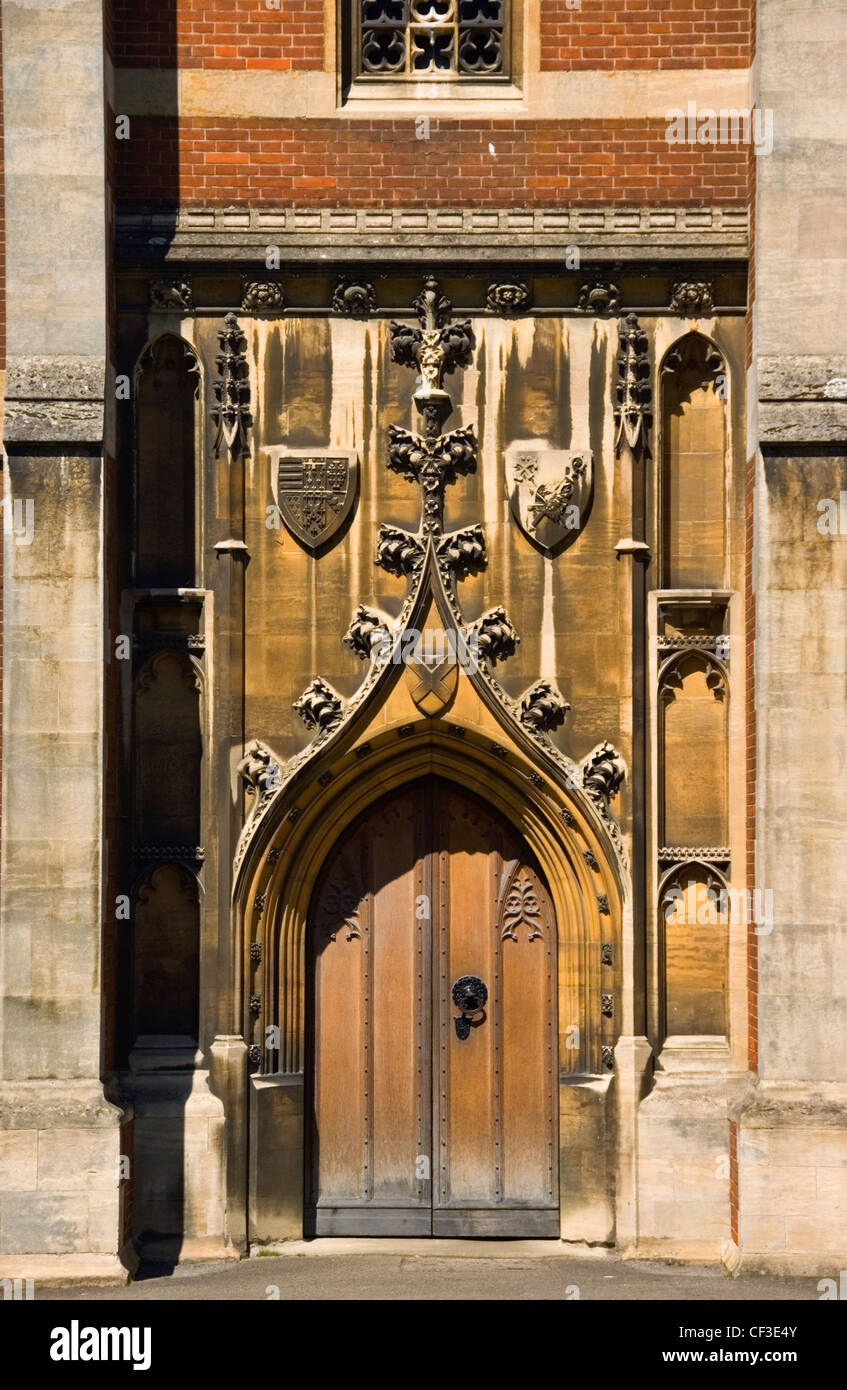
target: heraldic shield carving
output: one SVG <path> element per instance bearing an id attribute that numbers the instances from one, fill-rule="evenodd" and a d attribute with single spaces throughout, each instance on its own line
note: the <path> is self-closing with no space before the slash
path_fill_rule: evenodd
<path id="1" fill-rule="evenodd" d="M 323 549 L 332 538 L 340 533 L 353 508 L 358 484 L 358 456 L 353 452 L 340 449 L 303 451 L 276 448 L 268 450 L 271 461 L 272 485 L 282 521 L 294 538 L 313 554 Z"/>
<path id="2" fill-rule="evenodd" d="M 593 484 L 593 460 L 590 450 L 566 451 L 513 444 L 506 452 L 506 485 L 512 514 L 521 530 L 534 546 L 547 556 L 557 555 L 571 544 L 581 532 L 587 520 Z"/>

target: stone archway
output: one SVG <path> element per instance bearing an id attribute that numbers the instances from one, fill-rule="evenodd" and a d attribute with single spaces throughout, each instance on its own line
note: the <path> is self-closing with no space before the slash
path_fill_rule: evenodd
<path id="1" fill-rule="evenodd" d="M 360 744 L 314 780 L 315 798 L 292 818 L 285 799 L 274 807 L 273 825 L 263 826 L 263 850 L 242 883 L 238 902 L 244 1035 L 250 1040 L 250 1239 L 265 1241 L 299 1236 L 303 1232 L 305 1151 L 304 1091 L 307 1063 L 307 936 L 310 906 L 329 854 L 366 810 L 387 794 L 433 774 L 491 805 L 521 838 L 548 885 L 552 915 L 559 924 L 555 978 L 559 1075 L 557 1115 L 558 1171 L 565 1170 L 561 1230 L 571 1230 L 568 1202 L 586 1239 L 612 1226 L 614 1146 L 611 1123 L 613 1052 L 623 1014 L 620 941 L 629 914 L 622 869 L 578 795 L 571 799 L 533 772 L 515 747 L 494 744 L 483 729 L 424 719 L 416 727 L 394 726 Z M 592 1167 L 591 1196 L 581 1199 L 578 1176 Z M 586 1165 L 585 1149 L 593 1153 L 593 1164 Z M 608 1172 L 608 1181 L 598 1182 L 598 1171 Z M 595 1213 L 586 1226 L 586 1209 Z"/>

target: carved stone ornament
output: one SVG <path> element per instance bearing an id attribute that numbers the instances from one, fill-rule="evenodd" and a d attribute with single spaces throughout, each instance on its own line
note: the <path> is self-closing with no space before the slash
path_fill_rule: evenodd
<path id="1" fill-rule="evenodd" d="M 262 943 L 258 941 L 253 941 L 250 945 L 250 959 L 253 964 L 257 964 L 261 963 L 262 957 Z"/>
<path id="2" fill-rule="evenodd" d="M 620 289 L 610 281 L 597 276 L 584 283 L 581 287 L 577 303 L 578 309 L 583 313 L 595 315 L 607 315 L 617 312 L 620 306 Z"/>
<path id="3" fill-rule="evenodd" d="M 278 311 L 285 308 L 285 296 L 283 286 L 277 282 L 271 282 L 251 281 L 244 284 L 241 310 L 248 312 L 259 312 Z"/>
<path id="4" fill-rule="evenodd" d="M 405 581 L 406 591 L 398 614 L 391 618 L 362 602 L 357 608 L 342 641 L 364 662 L 364 676 L 356 693 L 344 701 L 326 681 L 316 678 L 293 706 L 314 736 L 308 745 L 288 761 L 278 790 L 271 795 L 280 801 L 275 814 L 263 800 L 259 816 L 246 822 L 234 854 L 235 888 L 259 867 L 270 835 L 298 819 L 301 787 L 324 786 L 321 776 L 347 748 L 355 758 L 369 756 L 368 728 L 397 679 L 396 662 L 385 659 L 385 651 L 406 653 L 406 641 L 424 634 L 454 635 L 456 650 L 424 659 L 413 647 L 405 675 L 420 714 L 430 717 L 447 711 L 459 679 L 467 680 L 504 732 L 503 740 L 486 740 L 490 755 L 508 763 L 512 754 L 529 760 L 520 771 L 539 797 L 554 798 L 561 791 L 580 805 L 580 818 L 626 869 L 627 857 L 620 829 L 610 814 L 607 800 L 583 783 L 583 768 L 565 755 L 548 736 L 562 724 L 569 706 L 551 680 L 538 679 L 517 699 L 506 693 L 490 669 L 513 654 L 519 639 L 503 607 L 495 607 L 468 624 L 457 593 L 459 582 L 487 566 L 486 535 L 478 522 L 446 533 L 443 526 L 444 490 L 477 469 L 477 440 L 471 423 L 443 430 L 453 405 L 443 379 L 471 362 L 475 343 L 469 322 L 450 324 L 451 304 L 432 275 L 413 302 L 420 324 L 390 324 L 392 361 L 417 373 L 413 402 L 421 421 L 420 434 L 395 424 L 388 431 L 387 466 L 420 489 L 420 514 L 416 531 L 385 522 L 379 526 L 376 562 L 387 573 Z M 590 454 L 584 453 L 551 460 L 559 466 L 549 474 L 540 466 L 525 475 L 533 484 L 525 515 L 527 529 L 543 548 L 542 528 L 555 524 L 571 501 L 584 500 L 590 484 Z M 326 478 L 280 471 L 282 463 L 294 459 L 293 451 L 276 449 L 271 464 L 281 506 L 287 492 L 301 498 L 311 489 L 328 508 Z M 512 885 L 533 935 L 531 876 Z M 427 726 L 419 716 L 395 729 L 397 739 L 413 742 Z M 459 739 L 467 732 L 445 719 L 444 730 Z M 522 446 L 535 459 L 537 440 Z M 562 807 L 562 818 L 571 826 L 576 819 Z M 477 657 L 464 663 L 463 649 Z M 317 450 L 308 459 L 327 459 Z M 244 771 L 263 776 L 248 764 Z"/>
<path id="5" fill-rule="evenodd" d="M 359 464 L 356 452 L 338 449 L 332 450 L 296 451 L 281 447 L 273 447 L 268 450 L 272 471 L 272 487 L 281 518 L 288 532 L 310 553 L 315 554 L 325 549 L 330 541 L 338 538 L 352 512 L 358 490 Z"/>
<path id="6" fill-rule="evenodd" d="M 593 483 L 593 460 L 590 450 L 568 451 L 531 448 L 514 444 L 505 451 L 506 485 L 512 515 L 523 533 L 539 551 L 550 557 L 558 554 L 573 542 L 583 529 L 588 515 Z"/>
<path id="7" fill-rule="evenodd" d="M 161 312 L 190 313 L 194 310 L 191 281 L 182 277 L 172 279 L 159 279 L 152 282 L 150 289 L 150 297 L 151 309 Z"/>
<path id="8" fill-rule="evenodd" d="M 603 942 L 601 949 L 601 965 L 613 966 L 613 944 L 610 942 Z"/>
<path id="9" fill-rule="evenodd" d="M 536 682 L 525 692 L 520 702 L 520 718 L 522 723 L 535 734 L 548 733 L 561 725 L 571 707 L 552 683 L 543 679 Z"/>
<path id="10" fill-rule="evenodd" d="M 614 409 L 615 433 L 615 456 L 619 456 L 624 446 L 628 446 L 633 458 L 643 461 L 650 458 L 649 435 L 652 424 L 652 387 L 649 380 L 651 372 L 647 337 L 640 326 L 636 315 L 631 313 L 619 319 L 619 349 L 617 359 L 616 403 Z"/>
<path id="11" fill-rule="evenodd" d="M 520 639 L 503 606 L 497 606 L 486 613 L 469 627 L 469 635 L 475 643 L 479 658 L 491 665 L 513 656 Z"/>
<path id="12" fill-rule="evenodd" d="M 663 877 L 659 885 L 659 911 L 667 924 L 683 905 L 686 888 L 693 882 L 705 889 L 706 897 L 697 903 L 696 910 L 699 925 L 716 925 L 726 914 L 726 897 L 727 883 L 720 871 L 694 861 L 676 866 Z"/>
<path id="13" fill-rule="evenodd" d="M 342 278 L 333 292 L 332 309 L 334 313 L 354 317 L 365 317 L 373 313 L 378 308 L 374 287 L 370 282 L 358 281 Z"/>
<path id="14" fill-rule="evenodd" d="M 325 734 L 332 730 L 341 720 L 343 709 L 343 701 L 327 682 L 320 678 L 315 678 L 296 702 L 292 706 L 308 728 L 316 730 L 320 734 Z"/>
<path id="15" fill-rule="evenodd" d="M 487 293 L 486 304 L 488 310 L 492 313 L 502 315 L 513 315 L 527 312 L 531 306 L 531 294 L 528 286 L 522 282 L 496 282 L 489 285 Z"/>
<path id="16" fill-rule="evenodd" d="M 249 370 L 246 358 L 247 341 L 234 312 L 225 316 L 223 329 L 218 332 L 220 350 L 216 358 L 218 374 L 213 384 L 214 402 L 211 413 L 213 422 L 217 425 L 215 452 L 218 457 L 225 445 L 234 460 L 242 458 L 250 452 L 246 432 L 251 424 Z"/>
<path id="17" fill-rule="evenodd" d="M 601 1012 L 603 1017 L 609 1018 L 613 1017 L 613 994 L 604 992 L 601 996 Z"/>
<path id="18" fill-rule="evenodd" d="M 657 683 L 658 694 L 663 703 L 667 704 L 674 700 L 677 692 L 683 688 L 686 673 L 691 667 L 695 666 L 704 672 L 706 686 L 713 694 L 716 700 L 723 701 L 728 695 L 728 675 L 725 665 L 710 651 L 703 648 L 675 653 L 669 657 L 659 669 Z"/>
<path id="19" fill-rule="evenodd" d="M 583 770 L 582 777 L 583 785 L 592 797 L 600 798 L 607 802 L 616 796 L 626 776 L 626 765 L 611 743 L 603 741 L 587 756 L 582 765 Z"/>
<path id="20" fill-rule="evenodd" d="M 259 801 L 275 792 L 280 784 L 280 765 L 269 748 L 257 740 L 253 740 L 247 747 L 243 756 L 237 766 L 237 773 L 243 781 L 246 793 Z"/>
<path id="21" fill-rule="evenodd" d="M 360 603 L 342 640 L 345 646 L 363 661 L 370 659 L 376 650 L 381 648 L 389 636 L 390 620 L 376 610 Z"/>
<path id="22" fill-rule="evenodd" d="M 728 865 L 731 859 L 730 846 L 692 847 L 672 846 L 670 847 L 660 847 L 658 851 L 658 859 L 661 864 L 685 862 L 695 860 L 705 863 Z"/>
<path id="23" fill-rule="evenodd" d="M 710 283 L 701 281 L 679 281 L 673 285 L 670 303 L 670 311 L 689 317 L 706 317 L 711 315 L 713 310 L 713 290 Z"/>

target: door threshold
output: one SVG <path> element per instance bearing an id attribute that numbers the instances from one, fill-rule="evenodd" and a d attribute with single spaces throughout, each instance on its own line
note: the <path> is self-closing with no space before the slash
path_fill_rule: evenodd
<path id="1" fill-rule="evenodd" d="M 336 1256 L 344 1254 L 374 1256 L 404 1256 L 428 1259 L 437 1258 L 517 1259 L 574 1257 L 603 1259 L 615 1256 L 613 1247 L 590 1246 L 555 1238 L 533 1239 L 410 1237 L 352 1237 L 326 1236 L 292 1241 L 258 1243 L 251 1246 L 250 1257 L 255 1258 L 265 1254 L 277 1256 Z"/>

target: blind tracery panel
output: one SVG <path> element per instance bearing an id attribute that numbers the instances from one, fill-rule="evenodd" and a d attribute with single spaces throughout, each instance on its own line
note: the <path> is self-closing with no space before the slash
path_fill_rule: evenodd
<path id="1" fill-rule="evenodd" d="M 359 66 L 362 75 L 386 78 L 416 78 L 497 77 L 505 75 L 504 45 L 508 0 L 356 0 L 359 18 Z"/>

